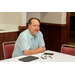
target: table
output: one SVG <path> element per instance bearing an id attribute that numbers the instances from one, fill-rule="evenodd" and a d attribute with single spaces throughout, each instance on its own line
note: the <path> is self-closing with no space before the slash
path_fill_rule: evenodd
<path id="1" fill-rule="evenodd" d="M 48 57 L 47 59 L 43 59 L 42 60 L 41 55 L 43 55 L 43 53 L 36 54 L 31 56 L 35 56 L 40 58 L 39 59 L 31 61 L 29 62 L 75 62 L 75 56 L 65 54 L 53 51 L 48 50 L 47 49 L 44 53 L 46 52 L 49 53 L 53 53 L 55 54 L 51 56 L 52 58 L 52 59 Z M 24 55 L 22 56 L 20 56 L 8 59 L 2 60 L 0 62 L 23 62 L 18 60 L 19 59 L 27 56 Z"/>

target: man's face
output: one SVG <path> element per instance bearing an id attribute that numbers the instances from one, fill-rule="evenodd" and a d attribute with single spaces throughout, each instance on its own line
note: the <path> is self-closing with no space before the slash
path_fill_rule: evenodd
<path id="1" fill-rule="evenodd" d="M 29 30 L 32 35 L 34 36 L 39 32 L 40 28 L 40 24 L 38 20 L 32 19 L 31 22 L 32 23 L 28 25 Z"/>

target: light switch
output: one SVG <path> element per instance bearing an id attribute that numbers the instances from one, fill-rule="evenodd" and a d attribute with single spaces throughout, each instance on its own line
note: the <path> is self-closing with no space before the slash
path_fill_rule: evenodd
<path id="1" fill-rule="evenodd" d="M 66 17 L 63 17 L 63 21 L 66 21 Z"/>
<path id="2" fill-rule="evenodd" d="M 18 23 L 20 23 L 20 18 L 18 18 Z"/>

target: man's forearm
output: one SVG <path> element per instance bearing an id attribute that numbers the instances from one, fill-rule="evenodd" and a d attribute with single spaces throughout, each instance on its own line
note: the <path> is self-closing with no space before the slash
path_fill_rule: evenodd
<path id="1" fill-rule="evenodd" d="M 24 50 L 24 54 L 26 55 L 30 55 L 40 53 L 44 52 L 46 49 L 45 47 L 41 47 L 39 48 L 38 48 L 34 50 Z"/>

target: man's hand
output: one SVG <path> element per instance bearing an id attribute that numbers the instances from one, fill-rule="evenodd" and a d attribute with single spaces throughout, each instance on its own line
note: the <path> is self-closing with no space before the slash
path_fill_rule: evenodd
<path id="1" fill-rule="evenodd" d="M 46 50 L 45 45 L 44 47 L 40 47 L 40 50 L 44 52 Z"/>

